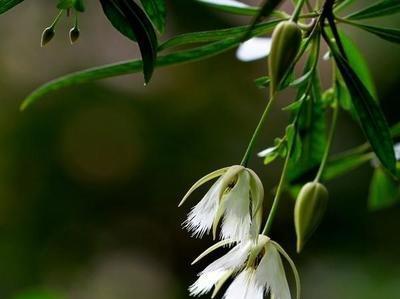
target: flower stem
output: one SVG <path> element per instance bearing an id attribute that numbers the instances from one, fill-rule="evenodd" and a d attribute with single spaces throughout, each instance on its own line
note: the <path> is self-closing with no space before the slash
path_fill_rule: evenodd
<path id="1" fill-rule="evenodd" d="M 319 169 L 314 181 L 317 182 L 320 180 L 328 160 L 329 154 L 333 139 L 336 127 L 339 109 L 339 105 L 336 100 L 333 107 L 333 112 L 331 125 L 328 137 L 327 143 Z"/>
<path id="2" fill-rule="evenodd" d="M 255 130 L 248 145 L 245 153 L 240 164 L 241 165 L 246 167 L 248 163 L 250 157 L 254 149 L 255 144 L 263 126 L 266 120 L 269 113 L 270 107 L 271 107 L 274 100 L 275 94 L 276 93 L 272 91 L 272 87 L 270 90 L 270 98 Z"/>
<path id="3" fill-rule="evenodd" d="M 276 192 L 270 212 L 266 223 L 263 230 L 262 234 L 267 235 L 269 234 L 274 218 L 275 218 L 278 207 L 281 197 L 284 185 L 285 185 L 288 170 L 288 166 L 293 147 L 292 143 L 289 147 L 285 160 L 281 176 Z"/>
<path id="4" fill-rule="evenodd" d="M 303 6 L 305 2 L 305 0 L 299 0 L 291 17 L 290 21 L 297 22 L 297 21 L 299 17 Z"/>

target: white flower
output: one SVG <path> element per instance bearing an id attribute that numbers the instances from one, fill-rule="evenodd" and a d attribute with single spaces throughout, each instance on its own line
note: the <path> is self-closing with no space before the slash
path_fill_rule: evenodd
<path id="1" fill-rule="evenodd" d="M 264 58 L 268 56 L 270 52 L 272 43 L 272 39 L 268 37 L 254 37 L 241 44 L 238 48 L 236 52 L 236 58 L 242 61 L 248 62 Z"/>
<path id="2" fill-rule="evenodd" d="M 396 143 L 394 146 L 394 150 L 396 159 L 398 162 L 400 159 L 400 143 Z"/>
<path id="3" fill-rule="evenodd" d="M 264 193 L 263 187 L 259 178 L 252 170 L 238 165 L 236 165 L 215 171 L 204 177 L 194 184 L 185 196 L 179 206 L 182 205 L 193 191 L 205 183 L 218 177 L 216 181 L 197 205 L 192 208 L 184 225 L 195 236 L 202 237 L 205 233 L 209 233 L 212 228 L 215 239 L 218 225 L 221 221 L 221 238 L 236 241 L 246 240 L 250 238 L 256 239 L 259 232 L 261 221 L 261 209 Z"/>
<path id="4" fill-rule="evenodd" d="M 238 243 L 226 254 L 212 263 L 201 272 L 198 279 L 189 289 L 191 296 L 199 296 L 209 292 L 214 287 L 212 298 L 214 298 L 225 282 L 232 276 L 236 276 L 226 291 L 223 297 L 225 299 L 262 299 L 270 292 L 271 298 L 278 299 L 291 299 L 290 292 L 281 258 L 281 254 L 287 259 L 291 266 L 296 279 L 297 291 L 297 298 L 299 298 L 300 290 L 300 285 L 297 271 L 293 262 L 284 250 L 275 242 L 260 234 L 257 243 L 250 241 Z M 220 247 L 227 245 L 228 241 L 222 241 L 207 250 L 192 263 L 195 263 L 211 252 Z"/>

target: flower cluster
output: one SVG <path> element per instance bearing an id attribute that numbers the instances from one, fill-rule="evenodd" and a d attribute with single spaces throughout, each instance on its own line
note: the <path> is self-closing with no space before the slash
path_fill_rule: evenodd
<path id="1" fill-rule="evenodd" d="M 264 196 L 264 189 L 260 179 L 253 170 L 239 165 L 229 167 L 220 169 L 207 175 L 194 184 L 184 197 L 180 205 L 181 206 L 194 191 L 207 182 L 216 179 L 213 185 L 199 202 L 190 211 L 184 226 L 193 236 L 201 237 L 211 232 L 215 240 L 217 232 L 220 222 L 220 241 L 208 249 L 195 260 L 193 264 L 197 262 L 210 253 L 219 248 L 226 246 L 231 247 L 228 253 L 212 263 L 199 273 L 197 281 L 189 289 L 191 296 L 197 296 L 205 294 L 213 289 L 212 299 L 216 296 L 218 292 L 228 279 L 234 278 L 231 285 L 227 288 L 224 299 L 263 299 L 269 292 L 274 299 L 290 299 L 291 297 L 281 257 L 282 254 L 291 264 L 298 284 L 298 275 L 293 263 L 289 257 L 281 247 L 267 236 L 260 234 L 260 230 L 262 218 L 262 207 Z"/>

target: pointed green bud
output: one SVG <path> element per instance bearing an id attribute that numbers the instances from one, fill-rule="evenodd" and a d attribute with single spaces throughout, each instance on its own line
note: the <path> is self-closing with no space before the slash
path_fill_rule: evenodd
<path id="1" fill-rule="evenodd" d="M 302 34 L 301 30 L 295 22 L 289 21 L 283 21 L 277 25 L 273 32 L 272 36 L 272 40 L 271 51 L 269 57 L 269 70 L 271 81 L 271 87 L 273 91 L 276 91 L 279 85 L 283 79 L 286 73 L 295 59 L 301 44 L 302 38 Z"/>
<path id="2" fill-rule="evenodd" d="M 321 221 L 326 209 L 328 200 L 328 191 L 320 182 L 309 182 L 303 186 L 298 195 L 295 206 L 294 213 L 294 219 L 297 238 L 297 252 L 301 251 L 307 241 L 316 229 Z"/>
<path id="3" fill-rule="evenodd" d="M 43 47 L 52 40 L 55 35 L 55 31 L 53 26 L 52 26 L 45 28 L 45 29 L 42 34 L 41 39 L 41 47 Z"/>
<path id="4" fill-rule="evenodd" d="M 78 39 L 80 35 L 80 31 L 78 27 L 76 26 L 74 26 L 69 32 L 69 36 L 71 44 L 74 44 Z"/>

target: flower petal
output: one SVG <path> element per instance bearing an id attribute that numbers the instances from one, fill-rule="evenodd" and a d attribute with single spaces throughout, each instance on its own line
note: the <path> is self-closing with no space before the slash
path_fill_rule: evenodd
<path id="1" fill-rule="evenodd" d="M 215 178 L 220 176 L 227 171 L 230 167 L 225 167 L 212 172 L 203 177 L 194 184 L 185 195 L 184 197 L 179 204 L 178 207 L 180 207 L 195 190 L 205 183 Z"/>
<path id="2" fill-rule="evenodd" d="M 231 284 L 224 295 L 223 299 L 263 299 L 265 291 L 264 292 L 264 287 L 258 284 L 256 278 L 256 274 L 254 269 L 248 268 L 239 274 Z"/>
<path id="3" fill-rule="evenodd" d="M 241 269 L 244 265 L 249 255 L 252 244 L 253 243 L 249 242 L 243 243 L 245 244 L 240 243 L 233 247 L 230 251 L 220 258 L 216 260 L 204 269 L 201 273 L 212 272 L 218 270 L 232 270 L 237 271 Z"/>
<path id="4" fill-rule="evenodd" d="M 250 174 L 246 171 L 242 171 L 239 175 L 237 183 L 235 185 L 224 198 L 225 210 L 222 226 L 221 235 L 223 239 L 230 239 L 236 241 L 248 240 L 250 233 L 251 216 L 250 213 Z"/>
<path id="5" fill-rule="evenodd" d="M 250 6 L 246 4 L 235 0 L 196 0 L 199 2 L 214 4 L 221 5 L 225 5 L 233 7 L 237 7 L 242 8 L 248 7 Z"/>
<path id="6" fill-rule="evenodd" d="M 270 53 L 272 41 L 271 38 L 254 37 L 241 44 L 238 48 L 236 52 L 236 57 L 241 61 L 248 62 L 256 60 L 267 57 Z"/>
<path id="7" fill-rule="evenodd" d="M 234 242 L 230 240 L 222 240 L 210 247 L 197 257 L 191 264 L 192 265 L 193 265 L 212 252 L 216 250 L 221 247 L 228 245 L 228 246 Z"/>
<path id="8" fill-rule="evenodd" d="M 246 169 L 250 174 L 250 183 L 251 205 L 251 213 L 252 219 L 250 233 L 253 240 L 257 241 L 258 234 L 260 233 L 261 224 L 262 220 L 262 208 L 264 197 L 264 190 L 263 185 L 259 177 L 254 171 L 250 169 Z"/>
<path id="9" fill-rule="evenodd" d="M 229 270 L 217 270 L 213 271 L 207 272 L 199 274 L 199 277 L 196 282 L 189 287 L 190 295 L 193 296 L 198 296 L 203 295 L 207 293 L 222 279 L 229 273 Z"/>
<path id="10" fill-rule="evenodd" d="M 193 236 L 201 238 L 204 234 L 210 232 L 213 222 L 214 218 L 218 208 L 218 196 L 222 180 L 221 176 L 213 185 L 198 204 L 192 208 L 188 215 L 187 219 L 184 223 L 184 227 L 191 232 Z"/>
<path id="11" fill-rule="evenodd" d="M 278 251 L 272 242 L 268 242 L 265 247 L 265 253 L 258 266 L 256 272 L 256 280 L 259 285 L 264 286 L 265 289 L 270 291 L 273 296 L 277 299 L 291 299 L 290 292 L 284 269 L 280 255 Z"/>

